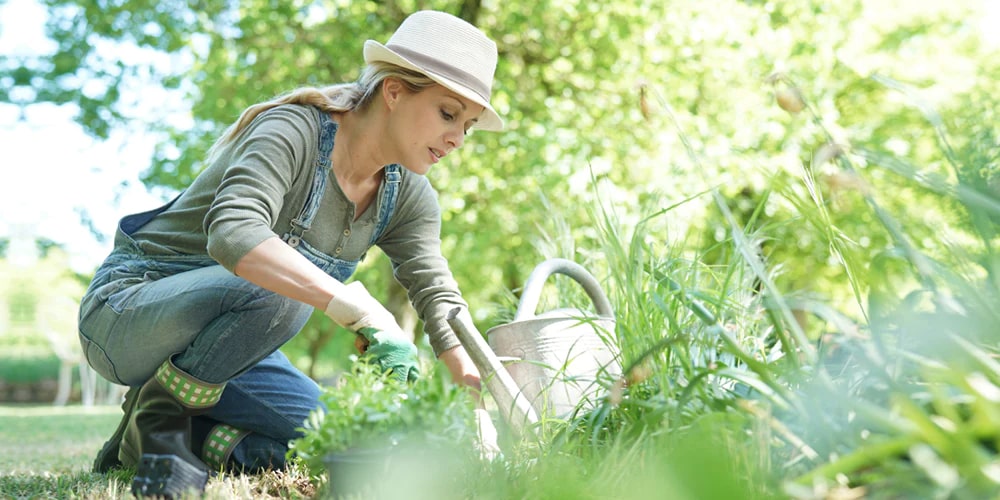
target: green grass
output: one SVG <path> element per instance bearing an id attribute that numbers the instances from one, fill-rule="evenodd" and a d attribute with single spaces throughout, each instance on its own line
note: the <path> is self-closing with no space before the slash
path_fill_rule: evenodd
<path id="1" fill-rule="evenodd" d="M 88 470 L 92 459 L 105 440 L 116 427 L 121 415 L 121 409 L 111 406 L 86 408 L 78 406 L 55 407 L 51 406 L 0 406 L 0 468 L 5 476 L 31 474 L 46 471 L 53 474 L 75 474 Z"/>
<path id="2" fill-rule="evenodd" d="M 47 406 L 0 406 L 0 498 L 28 498 L 33 499 L 68 498 L 112 500 L 133 498 L 129 490 L 131 470 L 118 470 L 106 475 L 90 473 L 93 458 L 120 421 L 121 410 L 113 406 L 86 407 L 76 406 L 57 407 Z M 291 471 L 270 473 L 257 476 L 223 475 L 210 479 L 204 499 L 257 498 L 310 498 L 316 490 L 304 476 Z"/>
<path id="3" fill-rule="evenodd" d="M 0 494 L 0 498 L 122 498 L 127 488 L 120 478 L 91 474 L 89 470 L 94 456 L 120 419 L 121 411 L 115 407 L 101 407 L 85 408 L 77 406 L 58 407 L 46 406 L 0 406 Z"/>

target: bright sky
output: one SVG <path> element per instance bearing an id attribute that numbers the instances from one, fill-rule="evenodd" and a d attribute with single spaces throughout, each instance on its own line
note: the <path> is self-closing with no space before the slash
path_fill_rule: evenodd
<path id="1" fill-rule="evenodd" d="M 120 215 L 155 207 L 161 199 L 148 193 L 139 180 L 139 173 L 148 166 L 153 147 L 151 139 L 120 132 L 106 142 L 99 142 L 88 136 L 73 121 L 74 110 L 68 106 L 32 105 L 21 111 L 17 106 L 0 104 L 0 142 L 3 146 L 2 175 L 0 183 L 0 237 L 32 237 L 47 238 L 64 244 L 71 255 L 71 265 L 78 271 L 91 272 L 111 249 L 110 236 Z M 54 51 L 54 44 L 44 36 L 45 10 L 33 0 L 8 0 L 0 9 L 0 54 L 16 57 Z M 109 237 L 100 244 L 81 220 L 79 210 L 86 211 L 99 231 Z"/>

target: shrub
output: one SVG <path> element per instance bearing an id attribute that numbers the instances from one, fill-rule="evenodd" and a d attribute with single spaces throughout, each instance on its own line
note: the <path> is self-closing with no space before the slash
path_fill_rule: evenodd
<path id="1" fill-rule="evenodd" d="M 377 366 L 359 361 L 332 386 L 324 387 L 320 399 L 328 411 L 315 411 L 305 423 L 303 436 L 290 444 L 290 454 L 307 466 L 313 475 L 320 475 L 324 468 L 324 460 L 333 454 L 350 450 L 356 451 L 398 449 L 472 449 L 476 429 L 473 417 L 473 401 L 468 389 L 451 382 L 445 370 L 433 370 L 414 383 L 403 383 L 383 374 Z"/>

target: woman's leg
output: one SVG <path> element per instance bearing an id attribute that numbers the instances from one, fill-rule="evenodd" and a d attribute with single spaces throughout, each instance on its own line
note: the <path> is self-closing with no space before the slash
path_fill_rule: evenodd
<path id="1" fill-rule="evenodd" d="M 293 366 L 283 353 L 276 351 L 244 373 L 229 382 L 218 404 L 205 415 L 211 419 L 211 423 L 224 423 L 247 434 L 234 447 L 222 450 L 222 455 L 230 460 L 230 465 L 237 469 L 249 472 L 270 469 L 281 469 L 284 465 L 289 441 L 302 435 L 297 429 L 302 427 L 309 414 L 319 406 L 320 388 L 315 382 Z"/>
<path id="2" fill-rule="evenodd" d="M 80 329 L 90 364 L 109 380 L 132 386 L 142 385 L 165 360 L 172 356 L 176 367 L 201 380 L 211 383 L 223 383 L 238 375 L 275 351 L 302 328 L 312 311 L 311 307 L 266 290 L 234 275 L 220 266 L 210 266 L 156 279 L 152 273 L 146 273 L 147 279 L 119 290 L 82 311 Z"/>
<path id="3" fill-rule="evenodd" d="M 312 311 L 311 307 L 260 288 L 232 274 L 220 266 L 205 267 L 174 274 L 130 270 L 141 266 L 122 266 L 121 276 L 89 293 L 81 309 L 80 333 L 90 363 L 107 378 L 133 386 L 143 385 L 130 426 L 125 432 L 130 449 L 144 455 L 148 439 L 157 429 L 143 431 L 141 422 L 160 422 L 186 435 L 182 421 L 211 410 L 189 411 L 190 401 L 178 400 L 179 406 L 167 395 L 174 389 L 160 381 L 165 391 L 157 387 L 151 375 L 159 367 L 165 367 L 174 379 L 200 387 L 226 383 L 270 355 L 302 328 Z M 151 468 L 142 466 L 134 483 L 150 484 L 162 481 Z M 152 458 L 174 455 L 199 468 L 205 466 L 185 455 L 186 449 L 173 452 L 158 450 Z M 272 408 L 262 408 L 261 417 L 270 418 Z M 157 409 L 169 407 L 170 411 L 161 416 Z M 187 442 L 187 438 L 179 436 L 171 442 Z M 123 459 L 137 460 L 138 456 L 126 454 Z M 152 394 L 146 402 L 143 393 Z M 151 462 L 154 469 L 159 462 Z"/>

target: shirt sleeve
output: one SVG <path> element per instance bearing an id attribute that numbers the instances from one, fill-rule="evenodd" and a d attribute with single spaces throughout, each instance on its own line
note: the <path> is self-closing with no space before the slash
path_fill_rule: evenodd
<path id="1" fill-rule="evenodd" d="M 278 106 L 259 115 L 227 148 L 228 165 L 204 220 L 208 254 L 232 272 L 237 262 L 253 248 L 276 234 L 273 229 L 286 197 L 299 175 L 308 170 L 309 159 L 314 157 L 318 131 L 306 108 L 298 106 Z"/>
<path id="2" fill-rule="evenodd" d="M 446 319 L 450 310 L 457 306 L 468 307 L 441 251 L 440 231 L 441 227 L 440 209 L 436 194 L 425 177 L 414 175 L 404 175 L 404 183 L 391 223 L 377 244 L 391 261 L 396 279 L 407 291 L 408 297 L 424 324 L 424 330 L 436 356 L 460 344 Z"/>

